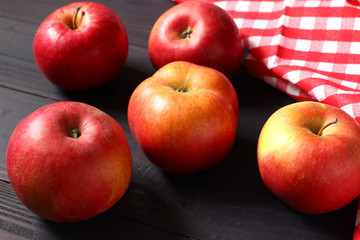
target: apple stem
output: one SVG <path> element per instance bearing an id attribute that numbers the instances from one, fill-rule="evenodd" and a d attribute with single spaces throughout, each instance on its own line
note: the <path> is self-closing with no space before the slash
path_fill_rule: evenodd
<path id="1" fill-rule="evenodd" d="M 192 33 L 192 29 L 189 25 L 180 35 L 181 38 L 190 38 Z"/>
<path id="2" fill-rule="evenodd" d="M 71 128 L 69 131 L 69 136 L 72 138 L 76 139 L 80 137 L 81 135 L 81 131 L 77 128 Z"/>
<path id="3" fill-rule="evenodd" d="M 180 87 L 175 90 L 178 92 L 187 92 L 188 90 L 186 88 Z"/>
<path id="4" fill-rule="evenodd" d="M 77 17 L 81 7 L 81 5 L 77 5 L 74 16 L 73 15 L 72 24 L 73 30 L 76 30 L 79 26 L 77 19 Z"/>
<path id="5" fill-rule="evenodd" d="M 325 125 L 320 129 L 317 135 L 320 136 L 321 136 L 322 133 L 325 128 L 329 127 L 329 126 L 337 123 L 338 121 L 337 117 L 336 119 Z"/>

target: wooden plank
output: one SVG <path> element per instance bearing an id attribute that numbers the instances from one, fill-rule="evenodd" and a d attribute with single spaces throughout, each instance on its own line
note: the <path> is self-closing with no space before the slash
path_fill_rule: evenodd
<path id="1" fill-rule="evenodd" d="M 144 224 L 114 215 L 110 210 L 92 219 L 78 223 L 62 224 L 50 222 L 43 219 L 34 214 L 22 205 L 14 193 L 10 185 L 0 181 L 0 239 L 5 239 L 9 240 L 18 239 L 36 239 L 38 240 L 53 239 L 131 239 L 127 236 L 131 236 L 134 239 L 168 239 L 183 240 L 190 239 L 186 236 L 160 229 L 150 224 Z"/>

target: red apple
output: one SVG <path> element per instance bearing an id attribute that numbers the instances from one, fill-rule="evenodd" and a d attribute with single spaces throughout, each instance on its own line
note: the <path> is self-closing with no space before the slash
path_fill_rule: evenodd
<path id="1" fill-rule="evenodd" d="M 243 45 L 241 41 L 239 30 L 231 16 L 223 9 L 211 3 L 203 1 L 187 1 L 179 4 L 171 8 L 158 18 L 151 31 L 148 44 L 149 53 L 152 64 L 157 69 L 173 61 L 186 61 L 214 68 L 222 72 L 228 77 L 232 77 L 239 69 L 242 63 L 244 51 Z"/>
<path id="2" fill-rule="evenodd" d="M 132 161 L 131 154 L 126 137 L 120 125 L 111 117 L 97 108 L 82 103 L 65 101 L 47 105 L 38 109 L 23 119 L 17 126 L 13 132 L 8 145 L 6 160 L 6 165 L 9 179 L 15 193 L 26 207 L 43 218 L 57 222 L 76 222 L 91 218 L 103 212 L 115 204 L 125 193 L 130 182 L 132 167 Z"/>
<path id="3" fill-rule="evenodd" d="M 110 9 L 102 4 L 91 2 L 76 2 L 58 9 L 45 19 L 39 27 L 36 33 L 33 45 L 34 57 L 40 69 L 49 80 L 60 88 L 68 90 L 86 90 L 95 88 L 103 85 L 114 79 L 122 68 L 126 60 L 128 51 L 128 40 L 126 31 L 119 17 Z"/>
<path id="4" fill-rule="evenodd" d="M 128 107 L 128 119 L 131 132 L 148 159 L 166 171 L 176 173 L 192 173 L 212 167 L 222 161 L 227 155 L 233 146 L 236 134 L 239 110 L 237 93 L 229 80 L 219 71 L 206 67 L 186 62 L 172 62 L 159 69 L 153 76 L 143 81 L 134 91 L 130 99 Z"/>
<path id="5" fill-rule="evenodd" d="M 267 120 L 259 136 L 257 153 L 258 157 L 258 164 L 261 176 L 266 186 L 276 195 L 293 208 L 306 213 L 327 213 L 341 208 L 356 198 L 360 193 L 360 129 L 358 123 L 349 115 L 340 109 L 332 106 L 316 102 L 301 102 L 286 106 L 278 110 Z"/>

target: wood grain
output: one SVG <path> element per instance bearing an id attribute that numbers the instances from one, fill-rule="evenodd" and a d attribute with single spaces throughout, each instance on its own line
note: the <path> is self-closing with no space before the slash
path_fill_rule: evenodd
<path id="1" fill-rule="evenodd" d="M 0 181 L 0 190 L 1 194 L 0 203 L 0 239 L 35 239 L 39 240 L 44 239 L 130 239 L 129 236 L 134 239 L 176 239 L 174 240 L 188 239 L 188 237 L 177 233 L 166 231 L 153 226 L 117 216 L 113 214 L 109 211 L 92 219 L 78 223 L 64 224 L 55 223 L 44 220 L 34 214 L 24 207 L 14 194 L 9 184 Z"/>

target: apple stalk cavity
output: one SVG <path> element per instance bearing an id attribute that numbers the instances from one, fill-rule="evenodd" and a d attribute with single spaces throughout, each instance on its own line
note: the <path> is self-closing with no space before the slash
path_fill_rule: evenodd
<path id="1" fill-rule="evenodd" d="M 337 123 L 338 121 L 337 117 L 336 119 L 325 125 L 321 128 L 317 134 L 318 136 L 322 136 L 322 131 L 323 133 L 324 129 L 332 125 Z"/>
<path id="2" fill-rule="evenodd" d="M 183 87 L 180 87 L 175 90 L 178 92 L 183 93 L 188 92 L 188 89 Z"/>
<path id="3" fill-rule="evenodd" d="M 79 128 L 71 128 L 69 131 L 69 136 L 72 138 L 77 139 L 81 136 L 81 132 Z"/>
<path id="4" fill-rule="evenodd" d="M 191 38 L 191 36 L 192 32 L 193 32 L 191 27 L 189 26 L 180 34 L 181 38 L 185 39 L 187 38 Z"/>

